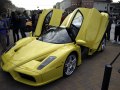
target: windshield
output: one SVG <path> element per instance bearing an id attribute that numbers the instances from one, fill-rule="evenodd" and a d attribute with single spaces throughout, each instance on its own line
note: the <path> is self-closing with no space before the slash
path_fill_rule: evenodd
<path id="1" fill-rule="evenodd" d="M 69 35 L 68 34 L 67 30 L 64 28 L 50 28 L 48 32 L 45 34 L 39 37 L 38 40 L 50 43 L 61 44 L 67 43 L 71 43 L 72 41 Z"/>

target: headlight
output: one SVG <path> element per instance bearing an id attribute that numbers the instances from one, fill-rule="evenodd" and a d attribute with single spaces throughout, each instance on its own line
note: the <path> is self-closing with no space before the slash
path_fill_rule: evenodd
<path id="1" fill-rule="evenodd" d="M 45 60 L 43 60 L 45 61 L 41 63 L 41 65 L 36 69 L 40 70 L 46 66 L 50 63 L 55 59 L 57 58 L 55 56 L 51 56 L 49 57 Z"/>

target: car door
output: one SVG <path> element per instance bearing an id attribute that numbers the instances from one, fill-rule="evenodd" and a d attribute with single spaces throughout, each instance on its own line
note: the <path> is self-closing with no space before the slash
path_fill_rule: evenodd
<path id="1" fill-rule="evenodd" d="M 35 31 L 34 36 L 39 36 L 50 26 L 55 26 L 56 27 L 60 25 L 61 20 L 63 11 L 58 9 L 45 9 L 47 10 L 43 10 L 43 11 L 39 16 L 39 17 Z"/>
<path id="2" fill-rule="evenodd" d="M 68 15 L 61 25 L 61 27 L 66 27 L 68 31 L 71 35 L 72 39 L 75 40 L 78 34 L 80 29 L 83 22 L 83 16 L 79 9 L 76 9 L 75 11 Z"/>
<path id="3" fill-rule="evenodd" d="M 79 9 L 82 14 L 84 19 L 78 34 L 76 38 L 76 42 L 79 40 L 85 41 L 84 42 L 83 46 L 87 47 L 93 50 L 97 50 L 101 42 L 106 31 L 107 26 L 108 22 L 108 14 L 106 13 L 100 13 L 97 9 L 93 8 L 91 9 L 81 8 Z"/>
<path id="4" fill-rule="evenodd" d="M 77 43 L 79 40 L 79 44 L 83 46 L 87 47 L 94 50 L 95 48 L 96 50 L 99 46 L 104 34 L 105 33 L 108 22 L 108 14 L 104 13 L 100 13 L 99 11 L 94 8 L 90 9 L 86 8 L 79 8 L 75 10 L 69 15 L 68 16 L 64 21 L 61 26 L 65 26 L 65 27 L 69 28 L 69 29 L 72 33 L 73 40 L 74 39 Z"/>

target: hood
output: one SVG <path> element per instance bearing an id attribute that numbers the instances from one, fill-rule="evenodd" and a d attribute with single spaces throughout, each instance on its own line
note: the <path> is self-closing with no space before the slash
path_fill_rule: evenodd
<path id="1" fill-rule="evenodd" d="M 30 42 L 25 45 L 21 45 L 21 47 L 17 48 L 15 48 L 19 46 L 16 45 L 14 49 L 13 47 L 9 52 L 5 53 L 2 57 L 4 63 L 5 63 L 4 67 L 6 67 L 3 69 L 7 71 L 10 70 L 15 67 L 20 66 L 32 60 L 36 60 L 36 59 L 41 61 L 45 58 L 50 54 L 60 48 L 64 46 L 64 44 L 56 44 L 48 43 L 37 40 L 34 40 Z"/>
<path id="2" fill-rule="evenodd" d="M 25 60 L 32 59 L 46 55 L 47 55 L 52 52 L 58 49 L 64 45 L 65 44 L 56 44 L 48 43 L 37 40 L 33 40 L 33 41 L 24 46 L 23 46 L 17 50 L 13 56 L 13 58 L 11 59 L 16 60 Z"/>

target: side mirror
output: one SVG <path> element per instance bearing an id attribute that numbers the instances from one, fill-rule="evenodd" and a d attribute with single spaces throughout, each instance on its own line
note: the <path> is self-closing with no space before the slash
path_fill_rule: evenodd
<path id="1" fill-rule="evenodd" d="M 82 40 L 78 40 L 75 42 L 79 45 L 85 45 L 86 43 L 86 41 Z"/>

